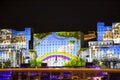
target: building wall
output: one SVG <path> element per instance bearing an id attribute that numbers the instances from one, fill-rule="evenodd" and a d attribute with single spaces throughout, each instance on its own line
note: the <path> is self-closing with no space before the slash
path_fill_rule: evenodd
<path id="1" fill-rule="evenodd" d="M 101 51 L 106 55 L 110 53 L 110 50 L 112 52 L 114 57 L 116 57 L 120 58 L 120 41 L 119 37 L 117 38 L 113 37 L 116 35 L 120 35 L 120 34 L 115 34 L 113 31 L 116 29 L 118 32 L 119 28 L 120 27 L 119 25 L 120 23 L 113 23 L 109 26 L 106 26 L 103 22 L 99 22 L 97 25 L 97 40 L 99 41 L 103 41 L 112 40 L 114 42 L 113 46 L 105 47 L 107 48 L 101 47 L 98 51 L 98 52 L 102 52 Z M 114 28 L 117 26 L 119 26 L 119 27 L 118 28 Z M 106 36 L 106 37 L 103 36 L 107 35 Z"/>
<path id="2" fill-rule="evenodd" d="M 79 31 L 78 32 L 72 31 L 70 32 L 65 31 L 61 32 L 49 32 L 49 34 L 43 38 L 41 36 L 41 38 L 37 40 L 35 37 L 34 41 L 37 42 L 39 42 L 39 45 L 35 46 L 35 48 L 37 52 L 38 58 L 42 58 L 40 57 L 46 55 L 51 54 L 51 56 L 53 52 L 53 56 L 49 57 L 45 62 L 49 64 L 49 66 L 61 66 L 65 63 L 64 62 L 68 61 L 67 57 L 68 57 L 66 54 L 73 56 L 76 56 L 76 54 L 78 50 L 81 46 L 80 41 L 81 43 L 81 35 Z M 38 33 L 39 37 L 40 36 L 47 34 L 48 33 Z M 58 61 L 55 65 L 54 62 L 57 58 Z M 57 35 L 58 33 L 59 35 L 59 36 Z M 62 55 L 61 57 L 59 56 Z"/>
<path id="3" fill-rule="evenodd" d="M 29 47 L 29 42 L 31 39 L 31 28 L 26 28 L 21 31 L 16 30 L 18 31 L 11 29 L 0 29 L 0 61 L 2 61 L 6 62 L 8 59 L 12 61 L 13 65 L 12 63 L 12 67 L 16 67 L 18 62 L 18 64 L 21 64 L 22 55 L 24 55 L 28 53 Z"/>

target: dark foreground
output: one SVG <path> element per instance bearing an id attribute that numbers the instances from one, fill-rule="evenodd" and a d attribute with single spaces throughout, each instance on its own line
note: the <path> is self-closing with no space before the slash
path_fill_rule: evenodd
<path id="1" fill-rule="evenodd" d="M 5 69 L 0 69 L 0 80 L 119 80 L 120 78 L 120 69 L 110 69 L 94 68 L 3 68 Z"/>

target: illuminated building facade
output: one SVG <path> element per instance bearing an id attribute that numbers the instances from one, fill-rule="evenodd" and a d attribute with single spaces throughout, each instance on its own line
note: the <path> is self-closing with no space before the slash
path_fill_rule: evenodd
<path id="1" fill-rule="evenodd" d="M 112 23 L 112 25 L 110 26 L 105 26 L 103 22 L 99 22 L 97 25 L 97 41 L 91 41 L 89 42 L 90 54 L 90 62 L 94 59 L 96 59 L 101 60 L 106 58 L 107 59 L 111 59 L 109 60 L 116 59 L 120 59 L 120 23 Z"/>
<path id="2" fill-rule="evenodd" d="M 9 59 L 10 63 L 9 66 L 12 67 L 17 67 L 22 63 L 22 59 L 24 55 L 28 52 L 29 48 L 29 42 L 31 38 L 31 28 L 26 28 L 22 31 L 18 31 L 11 29 L 0 29 L 0 60 L 1 64 L 3 62 L 7 62 Z"/>
<path id="3" fill-rule="evenodd" d="M 34 36 L 34 48 L 37 52 L 37 54 L 38 58 L 36 59 L 43 61 L 41 62 L 47 63 L 48 66 L 63 66 L 65 62 L 69 61 L 69 60 L 75 56 L 76 56 L 77 52 L 79 49 L 80 47 L 81 49 L 81 32 L 79 31 L 63 31 L 59 32 L 55 32 L 41 33 L 35 33 Z"/>
<path id="4" fill-rule="evenodd" d="M 11 64 L 10 63 L 9 67 L 16 67 L 20 66 L 20 64 L 28 63 L 34 59 L 42 61 L 42 63 L 47 63 L 48 66 L 64 66 L 64 63 L 67 62 L 73 58 L 78 54 L 83 58 L 86 56 L 84 55 L 86 54 L 82 53 L 78 53 L 80 49 L 82 44 L 83 44 L 83 37 L 82 32 L 78 31 L 67 31 L 55 32 L 37 33 L 32 34 L 32 29 L 30 28 L 25 28 L 24 30 L 20 31 L 15 30 L 11 29 L 0 29 L 0 62 L 7 62 L 9 60 Z M 34 40 L 31 39 L 34 37 Z M 32 45 L 33 44 L 35 45 Z"/>

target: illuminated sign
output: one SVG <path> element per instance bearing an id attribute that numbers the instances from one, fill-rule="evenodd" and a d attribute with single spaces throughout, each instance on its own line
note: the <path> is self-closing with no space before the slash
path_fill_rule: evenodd
<path id="1" fill-rule="evenodd" d="M 7 49 L 15 50 L 22 49 L 26 49 L 26 48 L 25 44 L 21 44 L 11 43 L 10 44 L 4 43 L 0 43 L 0 50 L 9 50 Z"/>
<path id="2" fill-rule="evenodd" d="M 89 46 L 102 47 L 108 47 L 113 45 L 113 41 L 91 41 L 87 44 L 89 44 Z"/>
<path id="3" fill-rule="evenodd" d="M 95 31 L 89 31 L 88 34 L 84 35 L 84 40 L 89 40 L 95 38 L 96 38 Z"/>

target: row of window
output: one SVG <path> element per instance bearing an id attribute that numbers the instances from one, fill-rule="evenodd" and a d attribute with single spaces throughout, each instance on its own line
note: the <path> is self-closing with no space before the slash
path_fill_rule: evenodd
<path id="1" fill-rule="evenodd" d="M 107 41 L 109 42 L 104 41 L 106 42 L 103 41 L 101 42 L 89 42 L 89 46 L 108 46 L 113 45 L 113 41 Z"/>

